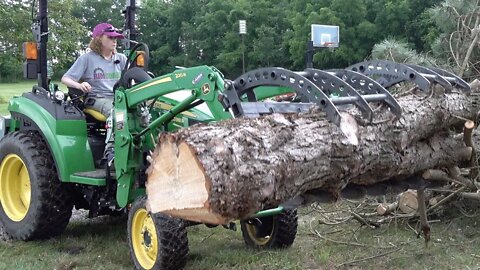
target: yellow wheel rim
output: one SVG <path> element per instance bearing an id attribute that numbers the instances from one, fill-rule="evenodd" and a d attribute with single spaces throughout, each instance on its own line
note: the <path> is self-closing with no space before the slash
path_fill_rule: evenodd
<path id="1" fill-rule="evenodd" d="M 156 261 L 158 249 L 158 241 L 154 223 L 152 218 L 150 214 L 144 209 L 142 208 L 137 210 L 134 214 L 132 222 L 131 235 L 132 244 L 135 256 L 140 265 L 145 269 L 152 269 Z"/>
<path id="2" fill-rule="evenodd" d="M 29 173 L 22 159 L 17 154 L 8 154 L 3 160 L 0 166 L 0 202 L 7 216 L 13 221 L 18 222 L 25 218 L 29 209 L 31 198 L 31 189 Z"/>
<path id="3" fill-rule="evenodd" d="M 276 225 L 275 219 L 273 219 L 271 230 L 269 235 L 262 237 L 258 237 L 257 234 L 257 229 L 256 225 L 247 223 L 245 223 L 247 232 L 250 238 L 255 244 L 255 245 L 262 246 L 266 245 L 271 239 L 271 238 L 273 235 L 274 229 Z"/>

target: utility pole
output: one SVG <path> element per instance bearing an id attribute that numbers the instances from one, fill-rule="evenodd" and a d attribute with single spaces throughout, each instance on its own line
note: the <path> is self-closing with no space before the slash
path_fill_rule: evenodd
<path id="1" fill-rule="evenodd" d="M 247 31 L 246 24 L 246 20 L 239 20 L 239 34 L 241 35 L 242 39 L 242 74 L 246 73 L 245 72 L 245 51 L 244 36 L 246 35 Z"/>

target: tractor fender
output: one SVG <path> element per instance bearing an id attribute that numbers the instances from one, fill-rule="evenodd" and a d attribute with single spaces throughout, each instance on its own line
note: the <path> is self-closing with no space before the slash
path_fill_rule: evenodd
<path id="1" fill-rule="evenodd" d="M 11 118 L 9 132 L 17 130 L 38 130 L 47 142 L 50 151 L 54 159 L 60 180 L 63 182 L 71 182 L 70 178 L 73 173 L 94 170 L 94 164 L 93 157 L 88 140 L 86 122 L 84 118 L 74 112 L 65 113 L 65 107 L 61 104 L 53 102 L 44 98 L 40 102 L 24 94 L 22 97 L 15 97 L 10 100 L 9 107 Z"/>

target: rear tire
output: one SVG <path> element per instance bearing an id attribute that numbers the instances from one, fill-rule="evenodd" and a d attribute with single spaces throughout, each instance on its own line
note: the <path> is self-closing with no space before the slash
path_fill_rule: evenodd
<path id="1" fill-rule="evenodd" d="M 128 216 L 128 240 L 131 257 L 134 262 L 136 269 L 181 269 L 185 267 L 189 248 L 186 228 L 184 222 L 180 219 L 171 217 L 162 213 L 152 214 L 145 208 L 146 197 L 141 197 L 134 202 Z"/>
<path id="2" fill-rule="evenodd" d="M 67 226 L 72 213 L 72 205 L 66 185 L 60 182 L 54 162 L 46 143 L 38 132 L 31 131 L 27 132 L 18 131 L 7 134 L 0 142 L 0 222 L 4 227 L 5 234 L 10 238 L 17 240 L 45 239 L 61 234 Z"/>
<path id="3" fill-rule="evenodd" d="M 274 216 L 271 216 L 248 220 L 243 220 L 239 223 L 241 224 L 242 235 L 247 246 L 255 248 L 287 248 L 292 245 L 296 237 L 298 222 L 297 209 L 286 209 L 281 213 Z"/>

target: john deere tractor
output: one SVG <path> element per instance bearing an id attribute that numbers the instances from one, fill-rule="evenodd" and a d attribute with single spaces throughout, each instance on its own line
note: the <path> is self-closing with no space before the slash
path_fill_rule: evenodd
<path id="1" fill-rule="evenodd" d="M 114 90 L 114 111 L 108 120 L 98 112 L 84 109 L 82 93 L 74 89 L 64 92 L 49 82 L 47 75 L 47 48 L 48 33 L 47 0 L 40 0 L 37 20 L 34 25 L 35 46 L 25 45 L 27 58 L 24 71 L 25 77 L 38 79 L 32 90 L 11 99 L 8 108 L 10 115 L 0 118 L 0 223 L 9 237 L 25 241 L 52 237 L 61 234 L 69 223 L 73 208 L 88 210 L 91 217 L 128 211 L 128 243 L 135 267 L 141 269 L 177 269 L 185 266 L 188 250 L 187 227 L 199 224 L 159 213 L 154 215 L 146 209 L 145 183 L 149 152 L 154 149 L 159 133 L 170 132 L 199 123 L 209 123 L 239 117 L 256 117 L 272 113 L 299 113 L 316 107 L 324 111 L 328 119 L 337 125 L 341 119 L 337 105 L 353 104 L 361 110 L 367 119 L 372 119 L 373 111 L 369 103 L 384 103 L 398 117 L 402 112 L 395 98 L 384 88 L 402 81 L 414 82 L 421 88 L 428 88 L 432 82 L 443 84 L 447 90 L 457 86 L 468 91 L 468 85 L 452 74 L 445 71 L 403 65 L 382 61 L 361 63 L 344 70 L 325 71 L 313 69 L 295 72 L 280 68 L 263 68 L 248 72 L 234 80 L 227 80 L 216 67 L 204 66 L 178 69 L 172 73 L 155 77 L 148 70 L 148 46 L 136 41 L 135 18 L 135 0 L 127 0 L 125 30 L 128 62 Z M 297 228 L 297 210 L 285 204 L 273 209 L 266 209 L 248 219 L 240 221 L 243 238 L 249 247 L 282 248 L 291 246 L 295 239 Z M 104 142 L 111 132 L 114 137 L 115 158 L 112 163 L 103 161 Z M 293 95 L 291 101 L 271 102 L 265 100 L 286 94 Z M 373 80 L 366 75 L 375 75 L 380 81 Z M 224 227 L 234 228 L 233 222 Z"/>

